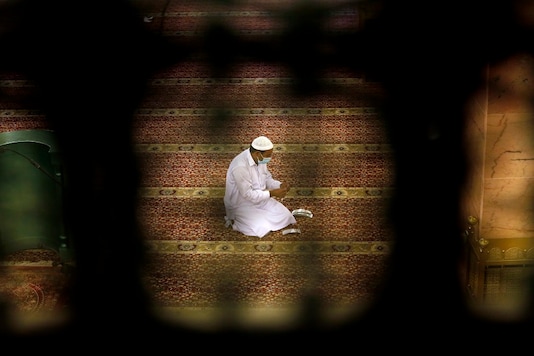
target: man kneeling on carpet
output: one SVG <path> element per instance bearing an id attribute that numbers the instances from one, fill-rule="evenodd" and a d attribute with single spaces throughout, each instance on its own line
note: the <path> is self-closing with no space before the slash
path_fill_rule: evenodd
<path id="1" fill-rule="evenodd" d="M 253 140 L 249 147 L 233 158 L 227 171 L 226 178 L 226 187 L 224 199 L 226 214 L 225 218 L 227 227 L 231 225 L 233 229 L 249 236 L 263 237 L 271 231 L 277 231 L 291 225 L 296 224 L 296 220 L 292 213 L 279 201 L 274 198 L 284 198 L 290 188 L 287 183 L 283 183 L 273 178 L 266 164 L 271 160 L 273 152 L 273 144 L 266 136 L 259 136 Z"/>

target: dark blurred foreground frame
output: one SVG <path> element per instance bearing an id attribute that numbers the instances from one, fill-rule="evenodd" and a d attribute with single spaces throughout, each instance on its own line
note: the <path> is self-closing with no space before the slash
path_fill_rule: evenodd
<path id="1" fill-rule="evenodd" d="M 25 0 L 3 5 L 5 25 L 0 26 L 1 70 L 20 70 L 33 78 L 43 93 L 43 107 L 56 131 L 68 181 L 65 187 L 66 221 L 74 239 L 77 268 L 72 293 L 74 316 L 67 324 L 36 332 L 16 333 L 4 326 L 1 335 L 4 349 L 24 352 L 55 351 L 134 351 L 145 346 L 153 352 L 170 348 L 182 353 L 193 340 L 199 351 L 236 350 L 243 341 L 258 347 L 282 345 L 300 351 L 315 351 L 319 346 L 329 351 L 375 347 L 378 351 L 391 342 L 397 351 L 428 352 L 428 344 L 438 350 L 457 351 L 462 348 L 479 352 L 494 350 L 500 346 L 511 352 L 518 345 L 517 336 L 533 329 L 532 309 L 525 311 L 525 318 L 517 323 L 483 319 L 468 310 L 458 275 L 461 241 L 453 237 L 461 235 L 459 201 L 467 170 L 462 134 L 465 105 L 472 92 L 481 85 L 480 73 L 487 64 L 518 52 L 532 53 L 529 27 L 517 23 L 514 9 L 521 1 L 498 1 L 488 5 L 485 1 L 429 3 L 425 1 L 383 2 L 384 11 L 375 28 L 348 45 L 358 54 L 353 59 L 354 70 L 368 72 L 384 83 L 387 99 L 383 108 L 392 140 L 397 174 L 396 194 L 390 211 L 395 228 L 396 242 L 391 257 L 392 269 L 385 281 L 383 291 L 364 315 L 346 324 L 325 330 L 314 320 L 314 304 L 310 304 L 308 317 L 294 329 L 262 332 L 233 329 L 213 333 L 193 331 L 164 323 L 151 315 L 139 275 L 145 258 L 135 216 L 138 173 L 132 149 L 130 125 L 136 105 L 142 97 L 145 81 L 154 69 L 180 59 L 186 49 L 173 47 L 144 32 L 136 21 L 135 5 L 127 1 L 96 1 L 86 2 Z M 498 346 L 491 341 L 502 337 L 505 341 Z M 110 84 L 104 88 L 100 84 L 104 79 Z"/>

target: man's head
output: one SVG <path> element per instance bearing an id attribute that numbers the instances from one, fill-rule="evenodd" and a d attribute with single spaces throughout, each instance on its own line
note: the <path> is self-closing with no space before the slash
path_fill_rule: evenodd
<path id="1" fill-rule="evenodd" d="M 273 150 L 273 144 L 267 137 L 263 136 L 259 136 L 252 141 L 250 148 L 251 155 L 258 164 L 264 163 L 268 163 L 271 158 Z"/>

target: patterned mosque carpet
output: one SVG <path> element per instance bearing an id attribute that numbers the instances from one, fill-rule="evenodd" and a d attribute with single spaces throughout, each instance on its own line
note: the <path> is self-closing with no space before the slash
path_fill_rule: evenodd
<path id="1" fill-rule="evenodd" d="M 381 97 L 381 85 L 337 66 L 326 68 L 321 76 L 325 90 L 306 96 L 295 95 L 293 75 L 283 63 L 247 60 L 234 64 L 225 77 L 213 78 L 208 64 L 200 58 L 191 58 L 157 72 L 148 83 L 148 91 L 135 116 L 133 136 L 142 174 L 138 217 L 144 232 L 150 262 L 144 274 L 144 282 L 153 300 L 155 313 L 174 322 L 202 328 L 221 327 L 231 322 L 253 326 L 286 326 L 310 305 L 319 305 L 325 321 L 335 322 L 353 316 L 373 298 L 387 269 L 387 259 L 393 238 L 387 219 L 387 210 L 394 184 L 394 171 L 387 136 L 376 103 Z M 273 159 L 269 166 L 275 177 L 290 183 L 292 188 L 283 202 L 289 209 L 308 209 L 314 217 L 297 217 L 300 233 L 273 232 L 263 238 L 249 237 L 225 227 L 223 198 L 226 169 L 231 159 L 259 135 L 267 135 L 275 144 Z M 52 257 L 40 252 L 27 251 L 9 257 L 4 263 L 0 294 L 21 314 L 66 310 L 68 297 L 63 295 L 66 279 Z M 145 15 L 151 19 L 145 25 L 179 43 L 194 43 L 214 8 L 207 9 L 197 1 L 170 1 L 162 18 L 162 1 L 144 4 Z M 280 29 L 266 11 L 253 7 L 216 12 L 244 37 L 272 36 Z M 28 107 L 28 99 L 2 102 L 0 132 L 49 128 L 46 119 L 36 108 Z M 16 75 L 5 75 L 0 84 L 12 98 L 32 97 L 32 83 Z M 353 9 L 341 9 L 331 23 L 333 31 L 357 25 L 358 13 Z"/>

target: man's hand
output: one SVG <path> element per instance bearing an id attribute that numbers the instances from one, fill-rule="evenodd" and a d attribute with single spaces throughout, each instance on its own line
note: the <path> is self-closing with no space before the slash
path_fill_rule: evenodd
<path id="1" fill-rule="evenodd" d="M 289 190 L 290 188 L 289 184 L 285 182 L 283 182 L 282 184 L 281 182 L 280 188 L 270 190 L 271 197 L 273 197 L 284 198 Z"/>

